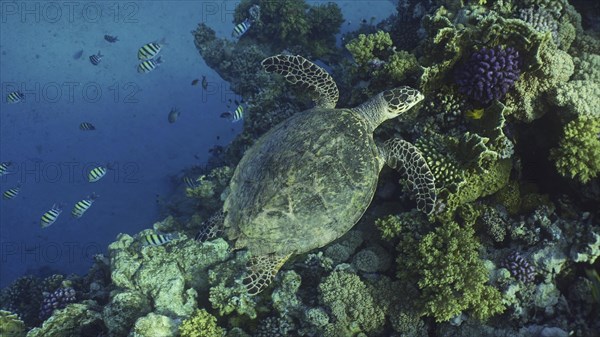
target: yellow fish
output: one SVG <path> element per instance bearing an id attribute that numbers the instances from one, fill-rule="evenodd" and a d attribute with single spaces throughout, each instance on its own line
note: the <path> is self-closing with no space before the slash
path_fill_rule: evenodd
<path id="1" fill-rule="evenodd" d="M 483 115 L 484 113 L 484 109 L 472 109 L 474 110 L 470 110 L 465 113 L 465 116 L 472 119 L 480 119 Z"/>

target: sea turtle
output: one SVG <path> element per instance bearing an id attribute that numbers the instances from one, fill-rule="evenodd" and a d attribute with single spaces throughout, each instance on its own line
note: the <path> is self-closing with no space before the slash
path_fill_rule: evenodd
<path id="1" fill-rule="evenodd" d="M 247 249 L 251 256 L 244 282 L 250 295 L 257 294 L 267 286 L 280 268 L 290 256 L 322 247 L 343 235 L 357 223 L 371 202 L 375 192 L 380 171 L 384 164 L 403 171 L 416 192 L 417 208 L 427 213 L 431 213 L 436 199 L 434 178 L 426 162 L 415 146 L 401 139 L 392 139 L 378 145 L 373 138 L 373 132 L 382 122 L 401 115 L 423 99 L 423 95 L 417 90 L 407 87 L 400 87 L 382 92 L 354 109 L 335 108 L 339 94 L 337 86 L 330 75 L 322 68 L 300 56 L 276 55 L 261 61 L 266 72 L 281 74 L 289 81 L 315 93 L 316 107 L 296 114 L 274 127 L 257 140 L 247 151 L 237 166 L 230 182 L 230 190 L 224 204 L 223 228 L 229 239 L 235 242 L 234 249 Z"/>

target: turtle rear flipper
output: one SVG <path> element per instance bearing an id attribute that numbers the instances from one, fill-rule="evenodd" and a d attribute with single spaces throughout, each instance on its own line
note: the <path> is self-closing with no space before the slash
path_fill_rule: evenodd
<path id="1" fill-rule="evenodd" d="M 223 233 L 224 227 L 224 222 L 225 214 L 223 211 L 219 211 L 212 216 L 207 220 L 203 222 L 201 227 L 199 231 L 195 236 L 195 240 L 202 243 L 215 238 L 219 237 Z"/>
<path id="2" fill-rule="evenodd" d="M 247 266 L 247 275 L 243 278 L 243 283 L 247 290 L 249 295 L 256 295 L 268 287 L 278 271 L 292 254 L 280 256 L 272 254 L 253 257 L 251 257 Z"/>
<path id="3" fill-rule="evenodd" d="M 334 108 L 339 98 L 339 91 L 336 84 L 327 71 L 299 55 L 283 55 L 279 54 L 265 59 L 261 62 L 264 70 L 270 73 L 276 73 L 284 76 L 287 81 L 293 84 L 299 84 L 304 88 L 311 90 L 317 96 L 313 98 L 317 106 L 323 108 Z"/>
<path id="4" fill-rule="evenodd" d="M 386 163 L 392 168 L 403 171 L 416 193 L 417 204 L 417 208 L 429 215 L 433 211 L 436 200 L 436 193 L 434 176 L 424 158 L 418 149 L 410 143 L 404 140 L 396 138 L 386 141 L 383 146 L 383 152 Z"/>

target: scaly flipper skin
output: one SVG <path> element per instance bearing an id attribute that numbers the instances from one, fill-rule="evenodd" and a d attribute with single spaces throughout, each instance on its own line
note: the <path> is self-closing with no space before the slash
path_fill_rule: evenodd
<path id="1" fill-rule="evenodd" d="M 248 294 L 254 296 L 261 292 L 268 287 L 278 271 L 289 258 L 291 254 L 284 256 L 279 256 L 272 254 L 268 255 L 264 255 L 250 258 L 247 268 L 247 274 L 244 279 L 243 282 L 248 292 Z"/>
<path id="2" fill-rule="evenodd" d="M 339 91 L 336 84 L 333 79 L 325 70 L 311 62 L 300 56 L 284 55 L 276 55 L 265 59 L 261 63 L 265 71 L 271 73 L 276 73 L 284 76 L 287 81 L 293 84 L 298 84 L 303 88 L 316 95 L 314 101 L 318 107 L 327 108 L 334 108 L 339 98 Z"/>
<path id="3" fill-rule="evenodd" d="M 431 214 L 434 209 L 436 199 L 435 180 L 431 171 L 424 158 L 416 147 L 407 141 L 400 139 L 390 139 L 384 143 L 383 147 L 384 157 L 387 164 L 392 168 L 403 171 L 416 193 L 417 203 L 417 208 L 427 214 Z"/>
<path id="4" fill-rule="evenodd" d="M 223 232 L 223 224 L 225 216 L 224 212 L 220 211 L 213 215 L 207 220 L 203 222 L 200 231 L 195 235 L 195 240 L 202 243 L 220 236 Z"/>

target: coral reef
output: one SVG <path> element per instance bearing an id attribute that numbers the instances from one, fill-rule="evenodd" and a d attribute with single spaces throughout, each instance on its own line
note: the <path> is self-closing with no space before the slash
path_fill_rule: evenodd
<path id="1" fill-rule="evenodd" d="M 231 27 L 249 18 L 252 27 L 240 38 L 219 38 L 214 30 L 202 22 L 192 33 L 195 45 L 206 64 L 231 84 L 231 90 L 245 106 L 244 130 L 226 147 L 210 167 L 185 171 L 185 177 L 193 178 L 175 206 L 169 209 L 164 220 L 135 235 L 120 234 L 108 248 L 108 257 L 94 256 L 94 265 L 85 277 L 54 275 L 43 279 L 25 275 L 0 292 L 0 335 L 13 336 L 51 336 L 192 336 L 205 337 L 322 336 L 326 337 L 403 336 L 599 336 L 600 281 L 596 272 L 600 259 L 600 109 L 600 35 L 582 8 L 598 8 L 581 1 L 557 0 L 397 0 L 397 12 L 386 18 L 365 18 L 357 30 L 342 35 L 343 51 L 334 42 L 344 18 L 336 4 L 315 4 L 301 0 L 286 1 L 242 0 L 235 10 Z M 259 63 L 276 52 L 297 54 L 324 62 L 341 90 L 339 107 L 351 107 L 382 90 L 403 85 L 416 86 L 426 97 L 410 117 L 386 122 L 374 134 L 375 141 L 401 137 L 417 145 L 435 175 L 438 201 L 431 216 L 412 210 L 414 202 L 400 190 L 408 183 L 392 170 L 382 170 L 375 199 L 355 228 L 334 242 L 288 260 L 266 291 L 251 297 L 242 283 L 250 256 L 244 250 L 233 250 L 216 225 L 222 220 L 222 200 L 237 162 L 256 139 L 280 122 L 312 106 L 310 95 L 288 89 L 288 84 L 263 72 Z M 172 234 L 177 238 L 163 245 L 145 245 L 142 238 L 150 233 Z"/>

